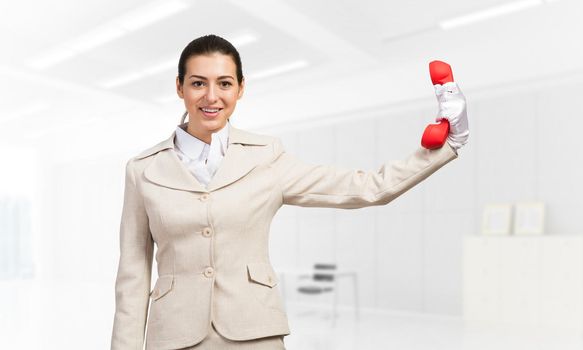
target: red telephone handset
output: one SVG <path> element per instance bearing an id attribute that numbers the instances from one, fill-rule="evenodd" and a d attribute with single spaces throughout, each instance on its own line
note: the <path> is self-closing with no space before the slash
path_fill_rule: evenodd
<path id="1" fill-rule="evenodd" d="M 426 127 L 421 140 L 422 146 L 428 149 L 436 149 L 442 147 L 446 141 L 449 131 L 449 123 L 447 119 L 443 119 L 437 124 L 431 124 Z M 454 82 L 453 75 L 450 65 L 441 61 L 435 60 L 429 63 L 430 76 L 433 84 L 443 84 L 447 82 Z"/>

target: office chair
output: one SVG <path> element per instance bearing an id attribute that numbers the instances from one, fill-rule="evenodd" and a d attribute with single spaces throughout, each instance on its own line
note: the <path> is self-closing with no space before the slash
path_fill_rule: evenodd
<path id="1" fill-rule="evenodd" d="M 337 286 L 334 272 L 336 271 L 336 264 L 318 263 L 314 263 L 314 274 L 308 274 L 300 275 L 298 279 L 310 279 L 313 283 L 302 285 L 300 285 L 297 289 L 299 293 L 310 295 L 319 295 L 330 292 L 334 293 L 332 316 L 332 325 L 334 325 L 337 314 Z"/>

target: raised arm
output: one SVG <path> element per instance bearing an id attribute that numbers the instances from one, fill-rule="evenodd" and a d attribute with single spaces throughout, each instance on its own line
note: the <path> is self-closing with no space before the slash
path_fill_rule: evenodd
<path id="1" fill-rule="evenodd" d="M 273 144 L 275 160 L 272 165 L 282 194 L 283 204 L 311 207 L 329 207 L 347 209 L 352 209 L 370 206 L 387 204 L 426 178 L 444 165 L 457 157 L 457 153 L 447 142 L 442 148 L 431 150 L 420 147 L 413 153 L 404 159 L 383 164 L 377 171 L 365 171 L 357 169 L 346 169 L 325 165 L 314 165 L 306 163 L 285 151 L 280 139 L 276 138 Z"/>

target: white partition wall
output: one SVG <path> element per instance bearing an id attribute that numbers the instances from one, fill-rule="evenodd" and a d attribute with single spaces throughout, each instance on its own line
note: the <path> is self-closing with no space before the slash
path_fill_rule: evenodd
<path id="1" fill-rule="evenodd" d="M 583 230 L 583 222 L 578 218 L 582 208 L 583 173 L 577 135 L 583 124 L 583 82 L 552 82 L 502 88 L 479 92 L 466 92 L 471 134 L 469 144 L 461 150 L 459 158 L 441 169 L 419 185 L 386 206 L 353 210 L 346 210 L 284 207 L 273 222 L 273 236 L 293 235 L 297 238 L 273 238 L 272 259 L 276 267 L 307 267 L 318 261 L 335 261 L 340 267 L 357 268 L 359 272 L 360 303 L 364 307 L 462 315 L 463 311 L 463 274 L 462 255 L 465 236 L 479 232 L 484 205 L 492 202 L 530 200 L 541 200 L 547 204 L 547 232 L 579 235 Z M 342 115 L 334 122 L 297 126 L 290 130 L 270 133 L 281 136 L 287 151 L 309 162 L 372 170 L 376 170 L 384 162 L 404 158 L 417 147 L 424 127 L 434 119 L 436 110 L 428 105 L 408 105 L 402 108 Z M 349 288 L 341 286 L 340 302 L 351 306 L 352 298 Z M 285 240 L 285 247 L 274 244 Z M 296 250 L 293 255 L 288 250 L 289 246 Z"/>
<path id="2" fill-rule="evenodd" d="M 425 297 L 423 292 L 426 281 L 423 272 L 425 268 L 424 250 L 423 221 L 425 186 L 417 186 L 402 195 L 394 201 L 385 206 L 378 208 L 377 227 L 378 244 L 376 248 L 376 253 L 378 257 L 376 278 L 378 287 L 377 307 L 381 308 L 424 312 Z M 424 110 L 412 110 L 378 117 L 376 134 L 377 156 L 375 170 L 379 167 L 382 162 L 403 158 L 414 150 L 420 140 L 419 130 L 423 130 L 422 120 L 430 118 L 428 113 Z M 416 134 L 419 138 L 412 138 L 404 136 Z"/>

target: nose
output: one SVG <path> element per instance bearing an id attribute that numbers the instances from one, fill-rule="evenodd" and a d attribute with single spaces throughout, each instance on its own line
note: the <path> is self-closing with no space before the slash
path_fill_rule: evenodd
<path id="1" fill-rule="evenodd" d="M 216 102 L 217 98 L 217 93 L 216 95 L 215 87 L 211 84 L 210 83 L 206 93 L 205 98 L 209 103 L 210 104 Z"/>

